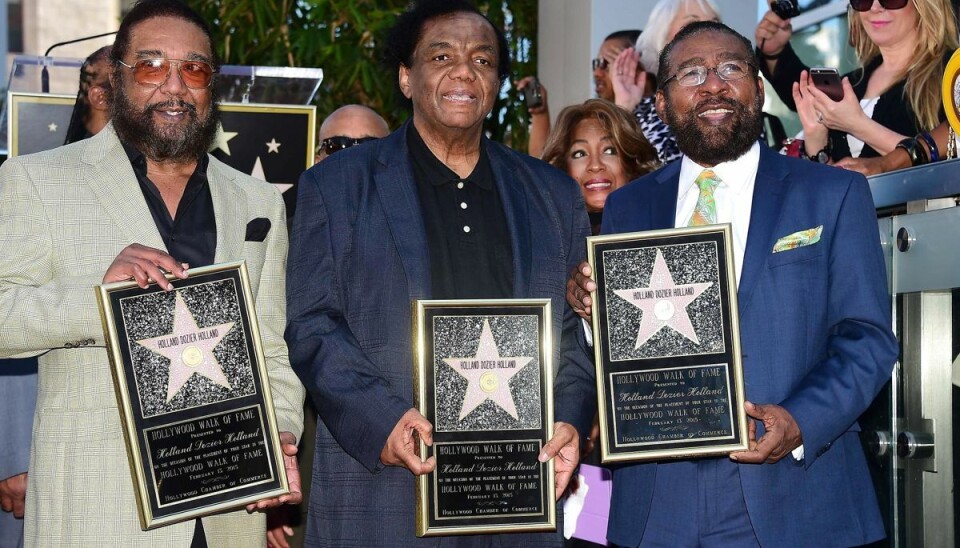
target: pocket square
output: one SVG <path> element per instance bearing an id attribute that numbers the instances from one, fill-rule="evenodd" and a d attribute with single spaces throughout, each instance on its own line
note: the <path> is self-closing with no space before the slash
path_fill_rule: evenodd
<path id="1" fill-rule="evenodd" d="M 250 221 L 247 225 L 246 230 L 245 241 L 258 242 L 263 242 L 265 239 L 271 227 L 271 221 L 267 218 L 257 218 Z"/>
<path id="2" fill-rule="evenodd" d="M 773 253 L 777 253 L 815 244 L 820 241 L 823 225 L 813 228 L 796 232 L 778 239 L 773 248 Z"/>

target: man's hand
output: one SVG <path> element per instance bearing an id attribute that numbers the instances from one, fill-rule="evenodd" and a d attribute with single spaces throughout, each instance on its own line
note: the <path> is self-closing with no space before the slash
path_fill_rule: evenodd
<path id="1" fill-rule="evenodd" d="M 268 548 L 291 548 L 287 537 L 293 536 L 294 532 L 290 525 L 292 513 L 296 510 L 290 506 L 282 506 L 280 507 L 267 510 L 267 526 L 266 538 Z"/>
<path id="2" fill-rule="evenodd" d="M 281 432 L 279 436 L 281 443 L 281 449 L 284 455 L 283 459 L 290 493 L 277 497 L 261 500 L 246 506 L 248 512 L 271 508 L 286 504 L 296 505 L 302 501 L 301 482 L 296 454 L 298 450 L 295 436 L 289 432 Z"/>
<path id="3" fill-rule="evenodd" d="M 22 519 L 24 516 L 25 504 L 28 476 L 27 472 L 9 477 L 0 481 L 0 508 L 6 512 L 12 512 L 15 518 Z"/>
<path id="4" fill-rule="evenodd" d="M 109 267 L 103 278 L 103 283 L 119 282 L 134 279 L 141 288 L 146 288 L 152 282 L 157 282 L 165 291 L 174 288 L 166 278 L 163 271 L 169 272 L 182 279 L 187 277 L 186 270 L 190 265 L 180 263 L 164 251 L 134 243 L 124 248 Z"/>
<path id="5" fill-rule="evenodd" d="M 590 294 L 597 289 L 597 286 L 591 277 L 592 270 L 588 262 L 584 261 L 579 264 L 576 270 L 572 272 L 570 277 L 567 282 L 567 287 L 566 298 L 568 303 L 577 314 L 582 318 L 589 321 L 591 317 L 592 298 Z"/>
<path id="6" fill-rule="evenodd" d="M 765 434 L 760 439 L 756 440 L 756 423 L 752 420 L 748 420 L 749 442 L 749 450 L 729 454 L 732 460 L 742 463 L 760 464 L 765 463 L 775 463 L 792 452 L 796 448 L 802 445 L 802 436 L 798 425 L 794 419 L 787 410 L 780 406 L 772 404 L 759 405 L 744 401 L 744 409 L 750 418 L 764 422 Z"/>
<path id="7" fill-rule="evenodd" d="M 420 460 L 418 437 L 424 441 L 428 446 L 432 446 L 432 424 L 415 409 L 411 408 L 400 419 L 390 434 L 380 455 L 380 459 L 383 464 L 390 466 L 403 466 L 416 476 L 426 474 L 433 471 L 436 465 L 436 458 L 432 456 L 425 461 Z"/>
<path id="8" fill-rule="evenodd" d="M 554 435 L 543 447 L 539 456 L 539 462 L 545 462 L 555 457 L 555 496 L 558 501 L 565 491 L 579 462 L 579 436 L 576 430 L 572 425 L 562 422 L 556 422 L 554 426 Z"/>

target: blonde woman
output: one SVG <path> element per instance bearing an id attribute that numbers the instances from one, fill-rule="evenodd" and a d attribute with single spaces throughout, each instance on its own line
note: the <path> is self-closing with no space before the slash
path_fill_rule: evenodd
<path id="1" fill-rule="evenodd" d="M 940 101 L 940 84 L 947 61 L 958 44 L 955 16 L 949 0 L 850 0 L 848 19 L 850 39 L 861 66 L 843 78 L 844 97 L 839 101 L 833 101 L 813 85 L 805 65 L 788 44 L 792 31 L 791 24 L 768 11 L 756 29 L 756 41 L 762 61 L 761 69 L 783 101 L 799 113 L 804 132 L 804 149 L 808 157 L 828 157 L 834 162 L 846 157 L 869 158 L 892 152 L 902 140 L 933 129 L 944 119 Z"/>

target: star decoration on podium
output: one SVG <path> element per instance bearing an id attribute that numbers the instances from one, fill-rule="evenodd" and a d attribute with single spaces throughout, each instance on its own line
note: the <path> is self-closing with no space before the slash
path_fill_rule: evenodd
<path id="1" fill-rule="evenodd" d="M 229 390 L 231 386 L 213 352 L 217 345 L 236 324 L 233 322 L 200 328 L 181 295 L 177 292 L 174 316 L 173 332 L 166 335 L 136 341 L 142 346 L 169 359 L 170 363 L 166 400 L 168 404 L 194 374 L 200 375 Z"/>
<path id="2" fill-rule="evenodd" d="M 56 123 L 52 122 L 47 126 L 49 132 L 56 132 L 58 128 L 58 126 Z"/>
<path id="3" fill-rule="evenodd" d="M 258 155 L 250 175 L 258 179 L 268 182 L 262 164 L 261 158 Z M 271 183 L 276 187 L 277 187 L 282 194 L 294 186 L 295 185 L 284 183 Z"/>
<path id="4" fill-rule="evenodd" d="M 269 142 L 265 143 L 268 149 L 268 153 L 275 153 L 279 154 L 279 148 L 283 143 L 277 142 L 275 138 L 272 138 Z"/>
<path id="5" fill-rule="evenodd" d="M 642 311 L 641 322 L 635 346 L 637 350 L 665 326 L 671 328 L 696 344 L 700 344 L 698 337 L 689 317 L 686 307 L 712 285 L 713 282 L 676 285 L 660 250 L 658 248 L 648 287 L 617 290 L 613 292 Z"/>
<path id="6" fill-rule="evenodd" d="M 519 418 L 515 403 L 509 388 L 509 381 L 524 367 L 533 360 L 533 357 L 501 357 L 488 322 L 485 319 L 476 353 L 474 357 L 444 358 L 444 362 L 468 381 L 468 385 L 458 420 L 463 419 L 485 401 L 489 399 L 515 419 Z M 493 368 L 481 368 L 483 362 L 496 364 Z M 498 367 L 513 362 L 513 367 Z"/>
<path id="7" fill-rule="evenodd" d="M 228 142 L 239 134 L 236 132 L 229 132 L 224 130 L 222 124 L 219 124 L 217 130 L 214 141 L 210 146 L 208 152 L 212 152 L 218 149 L 222 150 L 226 155 L 231 156 L 231 151 Z"/>

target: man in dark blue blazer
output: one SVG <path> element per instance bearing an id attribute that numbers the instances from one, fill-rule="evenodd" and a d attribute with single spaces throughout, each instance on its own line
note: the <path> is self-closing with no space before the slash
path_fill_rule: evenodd
<path id="1" fill-rule="evenodd" d="M 413 406 L 413 366 L 411 304 L 418 298 L 551 298 L 554 341 L 560 342 L 567 275 L 585 256 L 584 239 L 590 231 L 578 185 L 553 167 L 483 138 L 482 125 L 508 72 L 508 49 L 502 34 L 466 1 L 427 1 L 401 16 L 387 40 L 388 53 L 398 68 L 400 90 L 413 104 L 413 120 L 386 138 L 338 152 L 308 171 L 301 179 L 288 268 L 288 340 L 293 366 L 312 396 L 321 420 L 318 429 L 306 541 L 308 546 L 561 546 L 560 533 L 415 538 L 415 476 L 432 471 L 436 459 L 422 460 L 414 451 L 416 435 L 430 443 L 432 426 Z M 562 492 L 576 464 L 579 438 L 571 424 L 556 424 L 554 438 L 544 446 L 540 460 L 556 457 L 557 493 Z M 589 364 L 575 340 L 569 345 L 555 344 L 554 364 L 571 358 Z"/>
<path id="2" fill-rule="evenodd" d="M 0 448 L 0 520 L 0 548 L 21 548 L 23 544 L 24 510 L 33 419 L 37 396 L 37 359 L 6 359 L 0 378 L 0 440 L 4 440 Z"/>
<path id="3" fill-rule="evenodd" d="M 855 546 L 883 538 L 883 526 L 858 435 L 857 419 L 889 378 L 897 354 L 875 214 L 868 185 L 861 175 L 809 161 L 783 157 L 758 143 L 763 88 L 750 42 L 721 23 L 705 22 L 688 25 L 661 54 L 657 108 L 677 137 L 684 158 L 611 194 L 604 209 L 603 234 L 688 226 L 698 216 L 732 224 L 734 254 L 739 279 L 738 294 L 747 413 L 751 419 L 751 449 L 725 457 L 626 465 L 615 469 L 608 539 L 621 546 Z M 596 289 L 583 264 L 569 298 L 577 310 L 591 303 L 585 292 Z M 592 406 L 577 415 L 557 415 L 583 429 L 594 412 Z M 591 369 L 580 371 L 581 390 L 595 386 Z"/>

